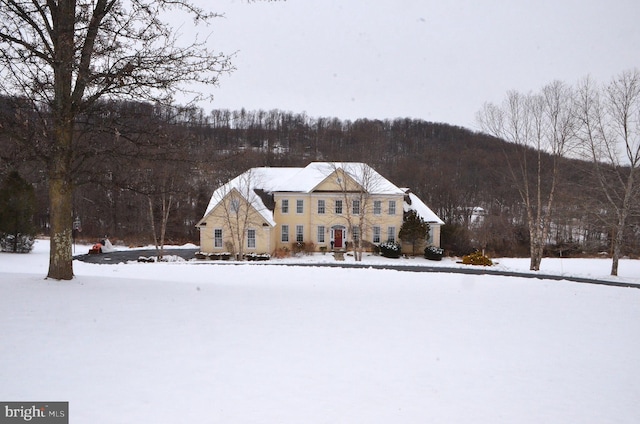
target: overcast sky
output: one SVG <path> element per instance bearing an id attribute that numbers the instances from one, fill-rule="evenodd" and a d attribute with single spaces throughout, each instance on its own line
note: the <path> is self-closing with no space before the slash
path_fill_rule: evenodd
<path id="1" fill-rule="evenodd" d="M 201 32 L 211 32 L 212 46 L 226 53 L 236 52 L 233 74 L 221 78 L 219 87 L 212 88 L 215 98 L 213 103 L 200 105 L 208 112 L 217 108 L 276 109 L 306 113 L 312 117 L 337 117 L 342 119 L 406 117 L 446 123 L 477 129 L 475 115 L 485 101 L 500 102 L 508 90 L 533 91 L 556 79 L 572 84 L 588 75 L 603 83 L 625 70 L 640 67 L 640 0 L 542 0 L 528 1 L 506 0 L 462 1 L 424 0 L 289 0 L 282 2 L 249 2 L 245 0 L 196 1 L 212 10 L 226 15 Z"/>

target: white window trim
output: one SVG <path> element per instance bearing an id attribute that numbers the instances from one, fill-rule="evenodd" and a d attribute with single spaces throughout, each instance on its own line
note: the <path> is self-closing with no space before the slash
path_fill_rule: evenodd
<path id="1" fill-rule="evenodd" d="M 320 225 L 318 226 L 317 227 L 317 241 L 320 245 L 321 242 L 322 244 L 326 243 L 326 239 L 325 234 L 326 229 L 324 225 Z"/>
<path id="2" fill-rule="evenodd" d="M 388 203 L 388 214 L 391 215 L 396 215 L 397 211 L 397 207 L 396 202 L 395 200 L 390 200 Z M 393 208 L 392 206 L 393 204 Z"/>
<path id="3" fill-rule="evenodd" d="M 214 228 L 213 233 L 213 247 L 217 249 L 219 249 L 223 248 L 224 244 L 224 232 L 222 228 Z M 221 237 L 220 235 L 219 241 L 220 239 L 220 245 L 217 245 L 216 241 L 218 240 L 216 236 L 216 231 L 220 231 Z"/>
<path id="4" fill-rule="evenodd" d="M 373 243 L 381 243 L 381 227 L 379 226 L 374 226 L 372 230 L 372 237 Z M 376 239 L 376 232 L 377 234 L 377 242 Z"/>
<path id="5" fill-rule="evenodd" d="M 359 215 L 361 210 L 361 203 L 359 199 L 356 199 L 352 200 L 352 214 L 355 215 Z M 357 207 L 356 209 L 356 205 L 357 203 Z"/>
<path id="6" fill-rule="evenodd" d="M 373 214 L 376 215 L 381 215 L 382 213 L 382 201 L 378 200 L 374 200 L 373 205 Z"/>
<path id="7" fill-rule="evenodd" d="M 256 229 L 251 228 L 247 230 L 247 249 L 256 249 L 257 245 L 257 233 Z M 253 233 L 253 246 L 250 245 L 250 241 L 251 239 L 249 236 L 249 235 L 252 231 Z"/>
<path id="8" fill-rule="evenodd" d="M 396 227 L 394 226 L 389 226 L 387 229 L 387 240 L 390 241 L 395 242 L 397 237 L 396 236 Z"/>
<path id="9" fill-rule="evenodd" d="M 295 235 L 296 243 L 300 242 L 300 243 L 304 242 L 304 225 L 296 225 L 296 233 Z M 300 241 L 299 239 L 300 237 Z"/>

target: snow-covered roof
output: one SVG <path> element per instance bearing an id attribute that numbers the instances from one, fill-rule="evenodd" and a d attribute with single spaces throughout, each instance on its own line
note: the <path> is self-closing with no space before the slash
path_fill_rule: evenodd
<path id="1" fill-rule="evenodd" d="M 305 167 L 262 167 L 252 168 L 217 189 L 213 194 L 204 215 L 205 218 L 229 192 L 235 190 L 241 194 L 263 217 L 269 224 L 274 225 L 273 212 L 265 205 L 263 200 L 254 190 L 261 190 L 269 194 L 277 192 L 291 192 L 308 193 L 312 191 L 336 170 L 341 169 L 349 175 L 357 182 L 370 181 L 367 188 L 371 194 L 405 194 L 406 190 L 399 188 L 381 175 L 367 164 L 355 162 L 313 162 Z M 428 222 L 435 222 L 440 220 L 427 206 L 414 196 L 416 200 L 410 206 L 419 205 L 419 214 Z"/>
<path id="2" fill-rule="evenodd" d="M 264 203 L 262 199 L 255 191 L 256 189 L 268 192 L 273 192 L 275 187 L 279 187 L 285 181 L 291 178 L 301 168 L 280 168 L 259 167 L 252 168 L 215 190 L 204 214 L 204 218 L 231 192 L 235 190 L 247 200 L 261 215 L 271 226 L 275 225 L 272 212 Z"/>
<path id="3" fill-rule="evenodd" d="M 312 162 L 297 173 L 279 189 L 274 191 L 310 192 L 330 175 L 339 169 L 345 172 L 352 177 L 354 181 L 366 185 L 365 189 L 372 194 L 404 194 L 402 190 L 385 178 L 367 164 L 358 162 Z"/>
<path id="4" fill-rule="evenodd" d="M 407 195 L 409 196 L 410 204 L 405 201 L 404 204 L 404 211 L 407 212 L 411 210 L 415 210 L 416 212 L 425 222 L 443 225 L 444 223 L 427 205 L 414 194 L 408 191 Z"/>

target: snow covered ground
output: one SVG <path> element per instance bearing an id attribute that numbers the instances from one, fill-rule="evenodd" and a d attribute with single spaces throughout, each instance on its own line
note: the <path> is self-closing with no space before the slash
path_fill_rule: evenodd
<path id="1" fill-rule="evenodd" d="M 637 423 L 640 415 L 640 289 L 522 278 L 364 269 L 205 264 L 196 266 L 191 262 L 103 265 L 74 262 L 76 277 L 72 282 L 47 281 L 48 242 L 40 241 L 29 255 L 0 254 L 0 401 L 69 401 L 71 423 L 559 423 Z M 622 260 L 618 278 L 609 277 L 610 259 L 544 259 L 541 272 L 640 283 L 640 260 Z M 499 269 L 527 271 L 527 259 L 499 259 Z M 461 266 L 452 261 L 433 262 L 419 259 L 401 259 L 392 262 L 436 266 Z M 270 262 L 335 262 L 328 254 Z M 380 263 L 386 259 L 368 256 L 364 263 Z"/>

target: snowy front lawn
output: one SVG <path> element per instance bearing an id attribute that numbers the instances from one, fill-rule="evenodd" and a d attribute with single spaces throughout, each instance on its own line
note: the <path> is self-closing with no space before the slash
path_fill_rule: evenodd
<path id="1" fill-rule="evenodd" d="M 187 263 L 98 265 L 74 262 L 77 278 L 70 282 L 45 281 L 47 252 L 41 244 L 32 255 L 0 254 L 0 400 L 69 400 L 71 423 L 493 423 L 636 423 L 640 413 L 640 290 L 509 277 L 410 273 L 385 270 L 215 265 L 197 266 Z"/>

